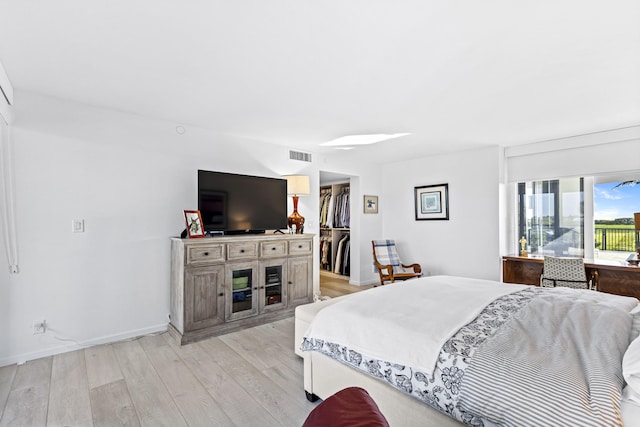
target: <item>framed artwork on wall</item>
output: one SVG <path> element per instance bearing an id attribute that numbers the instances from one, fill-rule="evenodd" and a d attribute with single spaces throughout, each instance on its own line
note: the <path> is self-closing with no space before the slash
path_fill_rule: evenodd
<path id="1" fill-rule="evenodd" d="M 203 228 L 201 215 L 199 210 L 185 210 L 184 212 L 186 224 L 187 233 L 189 238 L 195 238 L 204 237 L 205 233 Z"/>
<path id="2" fill-rule="evenodd" d="M 367 214 L 377 214 L 378 212 L 378 196 L 366 195 L 364 195 L 364 213 Z"/>
<path id="3" fill-rule="evenodd" d="M 437 185 L 431 185 L 414 187 L 415 209 L 415 220 L 449 220 L 448 191 L 448 184 L 439 184 Z"/>

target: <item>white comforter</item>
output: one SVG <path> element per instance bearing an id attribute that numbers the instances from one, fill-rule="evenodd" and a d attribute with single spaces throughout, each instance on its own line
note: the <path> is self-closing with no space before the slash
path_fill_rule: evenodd
<path id="1" fill-rule="evenodd" d="M 445 276 L 431 276 L 371 289 L 351 296 L 320 311 L 306 332 L 305 337 L 333 342 L 384 360 L 391 360 L 397 363 L 418 368 L 426 372 L 432 372 L 443 344 L 459 329 L 474 319 L 492 301 L 502 296 L 524 289 L 527 285 L 505 284 L 493 281 Z M 368 342 L 378 342 L 377 354 L 373 354 Z M 425 323 L 416 321 L 416 313 L 424 313 Z M 357 328 L 350 325 L 359 324 L 364 320 L 367 328 Z M 379 311 L 380 306 L 389 307 L 389 311 Z"/>

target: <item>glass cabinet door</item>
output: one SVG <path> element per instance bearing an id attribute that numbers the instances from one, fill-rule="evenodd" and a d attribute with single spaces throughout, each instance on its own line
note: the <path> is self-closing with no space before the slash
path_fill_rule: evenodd
<path id="1" fill-rule="evenodd" d="M 257 303 L 258 285 L 256 281 L 257 262 L 249 262 L 247 263 L 236 263 L 227 265 L 226 272 L 228 295 L 226 302 L 226 320 L 233 320 L 252 316 L 258 314 L 258 305 Z"/>
<path id="2" fill-rule="evenodd" d="M 286 267 L 286 260 L 273 260 L 268 262 L 262 262 L 261 267 L 260 290 L 262 291 L 259 296 L 260 300 L 260 311 L 267 311 L 280 309 L 286 306 Z"/>

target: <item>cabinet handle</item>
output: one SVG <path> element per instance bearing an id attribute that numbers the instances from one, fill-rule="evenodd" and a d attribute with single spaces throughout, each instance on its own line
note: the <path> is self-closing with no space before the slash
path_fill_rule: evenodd
<path id="1" fill-rule="evenodd" d="M 272 247 L 271 250 L 274 251 L 276 250 L 276 247 Z"/>
<path id="2" fill-rule="evenodd" d="M 264 289 L 266 287 L 264 286 L 260 286 L 260 289 Z"/>
<path id="3" fill-rule="evenodd" d="M 223 297 L 224 296 L 224 292 L 223 294 L 222 292 L 218 294 L 219 297 Z"/>
<path id="4" fill-rule="evenodd" d="M 244 253 L 245 251 L 246 250 L 242 249 L 241 248 L 240 253 Z"/>
<path id="5" fill-rule="evenodd" d="M 209 254 L 209 252 L 204 252 L 204 256 L 208 256 Z"/>
<path id="6" fill-rule="evenodd" d="M 252 289 L 257 290 L 258 290 L 258 287 L 255 287 Z"/>
<path id="7" fill-rule="evenodd" d="M 288 281 L 288 284 L 292 284 L 292 282 L 290 281 Z"/>
<path id="8" fill-rule="evenodd" d="M 298 245 L 298 247 L 300 250 L 303 246 L 302 245 Z"/>

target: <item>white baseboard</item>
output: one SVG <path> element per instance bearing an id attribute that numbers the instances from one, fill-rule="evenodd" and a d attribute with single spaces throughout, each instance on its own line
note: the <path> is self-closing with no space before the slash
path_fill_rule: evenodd
<path id="1" fill-rule="evenodd" d="M 117 334 L 105 336 L 71 344 L 65 344 L 55 347 L 48 348 L 43 350 L 11 356 L 0 360 L 0 367 L 15 364 L 21 364 L 28 361 L 63 353 L 73 351 L 98 345 L 107 344 L 140 337 L 151 334 L 167 332 L 168 324 L 163 324 Z"/>

